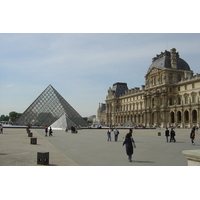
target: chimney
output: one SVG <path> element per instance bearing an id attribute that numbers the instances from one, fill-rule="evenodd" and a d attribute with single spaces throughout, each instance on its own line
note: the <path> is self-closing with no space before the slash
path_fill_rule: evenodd
<path id="1" fill-rule="evenodd" d="M 176 69 L 177 69 L 177 63 L 176 50 L 175 48 L 171 49 L 170 52 L 171 64 L 171 68 Z"/>

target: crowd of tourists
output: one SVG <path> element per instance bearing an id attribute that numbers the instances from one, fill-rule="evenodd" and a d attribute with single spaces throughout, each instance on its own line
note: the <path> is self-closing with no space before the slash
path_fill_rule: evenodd
<path id="1" fill-rule="evenodd" d="M 176 137 L 175 131 L 173 127 L 172 126 L 170 132 L 168 128 L 166 128 L 165 132 L 166 142 L 176 142 L 175 135 Z M 198 132 L 198 128 L 197 126 L 193 126 L 189 135 L 189 136 L 191 140 L 192 145 L 195 145 L 194 141 L 195 137 L 195 133 Z M 170 140 L 167 139 L 170 137 Z"/>

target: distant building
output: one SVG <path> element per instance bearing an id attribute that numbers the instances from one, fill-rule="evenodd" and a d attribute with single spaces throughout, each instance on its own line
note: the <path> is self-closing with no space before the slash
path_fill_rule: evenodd
<path id="1" fill-rule="evenodd" d="M 106 104 L 104 103 L 99 103 L 99 107 L 97 111 L 97 113 L 98 119 L 100 124 L 105 125 L 106 123 Z"/>
<path id="2" fill-rule="evenodd" d="M 106 97 L 106 103 L 102 109 L 102 103 L 98 110 L 98 118 L 104 120 L 105 124 L 116 125 L 121 125 L 126 123 L 129 121 L 135 125 L 148 126 L 159 126 L 163 127 L 176 126 L 183 128 L 195 125 L 200 126 L 200 74 L 194 75 L 186 61 L 179 57 L 179 53 L 174 48 L 169 51 L 162 52 L 152 59 L 152 63 L 148 69 L 147 73 L 145 76 L 145 85 L 142 85 L 142 88 L 137 87 L 129 89 L 128 88 L 126 83 L 118 83 L 113 84 L 113 87 L 108 89 L 108 94 Z"/>

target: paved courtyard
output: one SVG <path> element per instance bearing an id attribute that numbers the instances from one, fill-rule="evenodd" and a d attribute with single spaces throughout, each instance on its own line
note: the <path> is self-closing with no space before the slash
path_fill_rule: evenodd
<path id="1" fill-rule="evenodd" d="M 33 136 L 37 138 L 37 145 L 30 144 L 30 139 L 25 129 L 13 128 L 4 128 L 4 133 L 0 135 L 0 166 L 42 166 L 37 164 L 37 152 L 44 151 L 50 152 L 49 165 L 52 166 L 187 166 L 187 161 L 182 152 L 184 150 L 200 149 L 200 134 L 196 134 L 195 142 L 195 146 L 192 145 L 189 137 L 190 129 L 176 129 L 176 143 L 169 143 L 165 142 L 164 129 L 155 129 L 147 130 L 143 129 L 139 130 L 133 130 L 133 137 L 136 142 L 136 149 L 134 149 L 133 162 L 129 163 L 125 150 L 125 146 L 122 146 L 125 136 L 128 130 L 124 129 L 120 129 L 119 137 L 117 142 L 114 141 L 114 134 L 112 133 L 112 142 L 107 141 L 107 129 L 85 129 L 81 130 L 76 134 L 72 134 L 70 131 L 68 132 L 57 130 L 53 130 L 53 137 L 45 137 L 45 133 L 43 129 L 31 129 Z M 158 132 L 161 132 L 161 136 L 158 136 Z"/>

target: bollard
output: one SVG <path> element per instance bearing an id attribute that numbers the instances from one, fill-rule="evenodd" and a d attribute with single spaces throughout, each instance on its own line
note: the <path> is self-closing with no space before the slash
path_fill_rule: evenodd
<path id="1" fill-rule="evenodd" d="M 28 137 L 32 137 L 33 136 L 32 132 L 29 132 L 28 135 Z"/>
<path id="2" fill-rule="evenodd" d="M 37 144 L 37 138 L 30 138 L 30 144 Z"/>
<path id="3" fill-rule="evenodd" d="M 49 152 L 37 152 L 37 164 L 48 165 L 49 165 Z"/>

